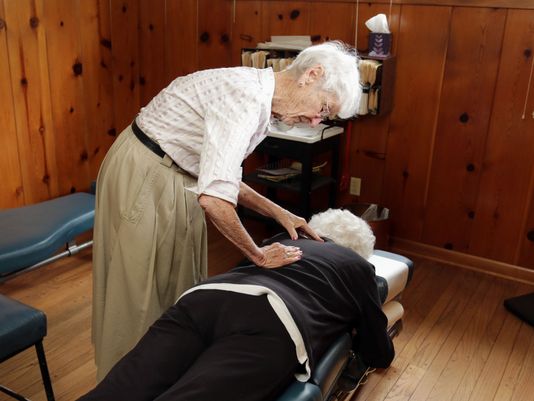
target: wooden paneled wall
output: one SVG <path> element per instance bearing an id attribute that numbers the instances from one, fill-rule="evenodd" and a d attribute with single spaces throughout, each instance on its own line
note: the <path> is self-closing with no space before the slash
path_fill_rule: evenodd
<path id="1" fill-rule="evenodd" d="M 397 65 L 393 113 L 387 116 L 361 118 L 353 124 L 350 146 L 349 175 L 363 178 L 360 198 L 341 193 L 341 204 L 356 201 L 381 203 L 391 208 L 392 236 L 400 243 L 428 246 L 534 270 L 534 80 L 531 76 L 534 45 L 534 8 L 528 1 L 494 0 L 419 0 L 371 1 L 359 3 L 346 0 L 271 1 L 249 0 L 0 0 L 0 150 L 0 209 L 30 204 L 74 191 L 87 189 L 114 138 L 155 94 L 177 76 L 206 68 L 239 65 L 241 47 L 251 47 L 273 35 L 308 34 L 316 41 L 339 39 L 366 50 L 367 32 L 363 22 L 379 12 L 388 13 Z"/>

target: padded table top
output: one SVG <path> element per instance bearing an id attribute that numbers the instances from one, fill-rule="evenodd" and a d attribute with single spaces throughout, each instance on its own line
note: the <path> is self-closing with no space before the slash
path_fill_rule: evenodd
<path id="1" fill-rule="evenodd" d="M 40 262 L 53 255 L 65 244 L 81 233 L 92 229 L 94 218 L 95 196 L 88 193 L 76 193 L 28 206 L 3 210 L 0 211 L 0 276 L 12 273 Z"/>
<path id="2" fill-rule="evenodd" d="M 403 256 L 389 252 L 376 249 L 369 259 L 369 262 L 375 266 L 375 274 L 383 280 L 377 283 L 381 300 L 383 305 L 393 299 L 401 293 L 407 285 L 411 278 L 413 267 L 413 262 L 409 259 Z"/>

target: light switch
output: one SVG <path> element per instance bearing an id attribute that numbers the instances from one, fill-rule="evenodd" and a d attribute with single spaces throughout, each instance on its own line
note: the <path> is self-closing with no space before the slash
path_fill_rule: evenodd
<path id="1" fill-rule="evenodd" d="M 351 177 L 350 182 L 350 187 L 349 191 L 351 195 L 358 196 L 360 196 L 361 186 L 361 178 L 355 177 Z"/>

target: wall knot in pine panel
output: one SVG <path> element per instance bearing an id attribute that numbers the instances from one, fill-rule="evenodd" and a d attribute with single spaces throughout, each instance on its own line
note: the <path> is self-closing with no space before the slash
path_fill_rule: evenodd
<path id="1" fill-rule="evenodd" d="M 73 64 L 72 69 L 75 76 L 79 76 L 82 75 L 83 71 L 83 66 L 81 62 L 77 61 Z"/>

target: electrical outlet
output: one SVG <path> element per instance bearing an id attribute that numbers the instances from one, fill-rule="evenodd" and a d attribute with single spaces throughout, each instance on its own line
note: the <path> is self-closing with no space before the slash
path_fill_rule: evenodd
<path id="1" fill-rule="evenodd" d="M 361 188 L 361 178 L 353 177 L 351 177 L 350 182 L 350 187 L 349 191 L 351 195 L 358 196 L 360 196 Z"/>

